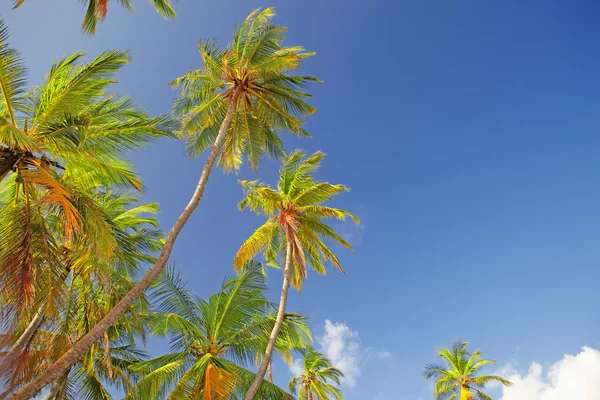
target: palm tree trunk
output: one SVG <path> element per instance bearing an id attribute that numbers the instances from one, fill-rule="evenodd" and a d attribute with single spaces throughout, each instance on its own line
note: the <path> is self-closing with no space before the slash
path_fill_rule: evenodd
<path id="1" fill-rule="evenodd" d="M 287 240 L 286 259 L 284 270 L 284 276 L 278 311 L 276 321 L 269 338 L 264 356 L 258 371 L 253 381 L 244 398 L 244 400 L 252 400 L 258 391 L 263 380 L 267 369 L 271 361 L 276 341 L 282 326 L 285 315 L 285 311 L 291 278 L 292 262 L 292 248 L 291 241 Z"/>
<path id="2" fill-rule="evenodd" d="M 50 392 L 46 398 L 46 400 L 52 400 L 56 399 L 64 385 L 70 371 L 70 369 L 69 368 L 62 376 L 62 377 L 55 382 L 54 383 Z"/>
<path id="3" fill-rule="evenodd" d="M 460 395 L 459 400 L 472 400 L 473 398 L 472 391 L 471 393 L 470 388 L 463 386 L 461 386 Z"/>
<path id="4" fill-rule="evenodd" d="M 9 372 L 14 365 L 15 360 L 22 354 L 43 322 L 44 316 L 41 308 L 40 308 L 18 339 L 11 348 L 0 361 L 0 375 L 3 375 Z"/>
<path id="5" fill-rule="evenodd" d="M 273 379 L 272 364 L 272 359 L 271 359 L 268 365 L 268 378 L 269 382 L 273 383 Z"/>
<path id="6" fill-rule="evenodd" d="M 202 198 L 208 180 L 217 157 L 220 151 L 235 111 L 240 93 L 239 88 L 233 94 L 226 114 L 202 172 L 196 188 L 189 202 L 167 235 L 163 249 L 154 265 L 142 279 L 106 314 L 103 319 L 99 322 L 65 354 L 43 373 L 12 396 L 9 400 L 24 400 L 33 397 L 44 387 L 56 380 L 76 362 L 77 362 L 90 347 L 101 338 L 104 334 L 160 275 L 164 269 L 174 246 L 176 239 Z"/>

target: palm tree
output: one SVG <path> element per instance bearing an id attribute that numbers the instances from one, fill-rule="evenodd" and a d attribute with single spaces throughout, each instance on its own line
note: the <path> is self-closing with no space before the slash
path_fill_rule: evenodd
<path id="1" fill-rule="evenodd" d="M 221 164 L 226 167 L 241 164 L 241 155 L 246 154 L 252 165 L 257 166 L 262 154 L 279 155 L 280 138 L 276 135 L 285 129 L 296 135 L 308 135 L 302 127 L 303 118 L 316 111 L 304 101 L 311 96 L 301 91 L 306 84 L 318 80 L 308 76 L 293 76 L 288 73 L 297 68 L 305 57 L 312 55 L 299 46 L 283 47 L 282 43 L 286 29 L 274 26 L 270 21 L 275 14 L 272 8 L 255 11 L 235 30 L 233 42 L 224 49 L 217 48 L 213 42 L 200 42 L 200 51 L 204 64 L 203 68 L 192 71 L 173 83 L 182 89 L 182 97 L 175 105 L 176 111 L 184 114 L 183 129 L 185 136 L 195 144 L 196 152 L 212 147 L 196 188 L 189 202 L 167 235 L 163 249 L 155 264 L 131 291 L 93 329 L 41 376 L 13 396 L 13 400 L 29 398 L 60 376 L 95 342 L 100 339 L 104 333 L 143 292 L 159 277 L 166 265 L 178 235 L 200 202 L 217 157 L 221 156 Z"/>
<path id="2" fill-rule="evenodd" d="M 42 84 L 26 92 L 25 67 L 18 52 L 8 46 L 8 31 L 0 20 L 0 181 L 2 185 L 0 237 L 0 284 L 3 300 L 17 311 L 32 306 L 34 283 L 39 265 L 51 265 L 58 268 L 59 249 L 48 235 L 47 215 L 61 216 L 64 236 L 69 237 L 88 235 L 94 248 L 101 247 L 112 229 L 96 213 L 92 188 L 113 187 L 141 190 L 141 183 L 124 157 L 128 150 L 139 148 L 155 139 L 171 135 L 172 121 L 167 117 L 149 118 L 134 106 L 130 98 L 109 95 L 106 88 L 115 81 L 114 74 L 129 61 L 127 53 L 118 51 L 106 52 L 86 63 L 80 61 L 84 53 L 74 53 L 57 60 L 52 65 Z"/>
<path id="3" fill-rule="evenodd" d="M 106 18 L 109 0 L 84 0 L 86 11 L 82 26 L 82 30 L 89 35 L 94 35 L 98 21 L 102 21 Z M 165 18 L 170 19 L 176 19 L 176 14 L 172 6 L 172 0 L 150 0 L 158 13 Z M 119 0 L 118 3 L 123 7 L 129 10 L 132 10 L 132 5 L 130 0 Z M 13 0 L 14 6 L 15 9 L 21 6 L 25 0 Z"/>
<path id="4" fill-rule="evenodd" d="M 340 379 L 344 376 L 342 371 L 332 366 L 331 362 L 323 354 L 311 349 L 303 352 L 303 371 L 301 375 L 295 377 L 290 381 L 289 386 L 290 391 L 294 394 L 298 393 L 298 398 L 302 400 L 327 400 L 331 398 L 342 400 L 343 398 L 340 389 L 327 382 L 332 381 L 338 385 L 340 384 Z"/>
<path id="5" fill-rule="evenodd" d="M 86 237 L 61 241 L 60 245 L 66 268 L 58 279 L 60 284 L 47 285 L 47 281 L 42 279 L 36 291 L 42 305 L 18 340 L 0 361 L 7 371 L 10 363 L 10 390 L 17 388 L 34 378 L 63 354 L 117 303 L 123 294 L 132 288 L 134 274 L 138 272 L 141 263 L 154 261 L 152 254 L 160 248 L 163 234 L 157 229 L 157 220 L 140 214 L 159 212 L 156 204 L 133 206 L 138 199 L 132 194 L 101 193 L 97 195 L 97 206 L 113 228 L 116 245 L 111 257 L 99 257 L 90 250 Z M 107 393 L 103 381 L 126 388 L 131 387 L 127 365 L 140 359 L 141 354 L 134 346 L 136 339 L 144 338 L 146 326 L 147 302 L 142 298 L 128 310 L 115 326 L 105 334 L 102 341 L 94 344 L 83 359 L 65 373 L 53 386 L 51 393 L 57 398 L 63 398 L 67 392 L 76 397 L 103 398 L 102 393 Z M 61 232 L 60 227 L 53 229 L 62 219 L 50 216 L 48 226 L 52 232 Z M 33 324 L 39 314 L 43 318 Z"/>
<path id="6" fill-rule="evenodd" d="M 145 335 L 148 310 L 148 305 L 145 299 L 140 299 L 104 336 L 102 340 L 96 343 L 86 352 L 85 356 L 67 371 L 61 378 L 54 382 L 48 400 L 73 398 L 100 399 L 109 399 L 108 385 L 127 391 L 132 387 L 135 379 L 130 371 L 129 366 L 141 360 L 147 356 L 135 346 L 139 340 L 145 341 Z M 109 291 L 103 290 L 89 280 L 78 277 L 69 284 L 71 288 L 65 310 L 58 321 L 54 321 L 54 330 L 39 332 L 39 340 L 33 343 L 32 349 L 36 349 L 36 343 L 45 359 L 38 367 L 42 369 L 50 364 L 66 351 L 98 320 L 114 305 L 119 297 L 133 285 L 122 277 L 122 270 L 114 274 Z M 48 341 L 51 345 L 46 348 Z"/>
<path id="7" fill-rule="evenodd" d="M 512 383 L 499 376 L 491 375 L 483 375 L 477 376 L 479 369 L 486 365 L 494 365 L 496 362 L 492 360 L 483 359 L 480 348 L 471 354 L 467 349 L 468 342 L 457 341 L 451 348 L 444 348 L 438 351 L 438 357 L 442 358 L 446 365 L 427 364 L 425 368 L 425 375 L 426 379 L 436 378 L 436 384 L 434 398 L 437 400 L 491 400 L 491 397 L 482 392 L 486 385 L 491 382 L 499 382 L 506 387 Z"/>
<path id="8" fill-rule="evenodd" d="M 255 375 L 244 367 L 250 365 L 267 340 L 266 334 L 274 324 L 274 317 L 267 312 L 271 306 L 263 295 L 266 289 L 264 278 L 260 271 L 261 265 L 252 261 L 238 276 L 224 283 L 220 291 L 205 300 L 195 297 L 186 290 L 180 276 L 175 274 L 173 269 L 169 269 L 157 281 L 153 295 L 157 303 L 156 314 L 150 324 L 154 334 L 170 336 L 172 352 L 134 365 L 130 369 L 144 376 L 129 394 L 127 398 L 152 399 L 164 398 L 215 399 L 225 399 L 248 387 Z M 283 332 L 279 345 L 300 346 L 305 342 L 308 331 L 304 317 L 294 313 L 288 313 L 285 317 Z M 290 399 L 291 395 L 269 382 L 263 382 L 260 393 L 263 398 L 276 399 Z"/>
<path id="9" fill-rule="evenodd" d="M 334 217 L 342 220 L 348 217 L 358 224 L 358 219 L 349 212 L 323 205 L 334 196 L 349 189 L 346 186 L 313 180 L 313 174 L 319 167 L 324 154 L 319 151 L 307 157 L 304 152 L 296 150 L 284 159 L 279 175 L 277 190 L 258 181 L 240 181 L 245 191 L 245 197 L 240 204 L 241 211 L 247 207 L 251 210 L 267 217 L 267 222 L 257 229 L 242 245 L 235 256 L 234 265 L 238 268 L 243 267 L 244 263 L 262 251 L 268 264 L 277 266 L 279 255 L 285 255 L 284 277 L 277 317 L 277 322 L 271 333 L 264 357 L 253 385 L 246 395 L 245 400 L 251 400 L 267 370 L 283 318 L 290 284 L 300 288 L 309 267 L 322 274 L 326 272 L 325 263 L 330 262 L 337 268 L 343 271 L 339 260 L 323 240 L 330 240 L 347 248 L 352 249 L 349 243 L 323 221 Z"/>

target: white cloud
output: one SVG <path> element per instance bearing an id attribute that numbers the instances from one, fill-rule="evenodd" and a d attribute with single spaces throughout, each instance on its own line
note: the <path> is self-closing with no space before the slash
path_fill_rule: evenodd
<path id="1" fill-rule="evenodd" d="M 303 371 L 303 363 L 301 358 L 294 358 L 294 359 L 291 365 L 289 365 L 289 369 L 292 376 L 297 376 L 302 375 Z"/>
<path id="2" fill-rule="evenodd" d="M 326 320 L 325 323 L 325 333 L 319 340 L 320 349 L 329 359 L 335 367 L 342 370 L 345 376 L 343 383 L 350 387 L 354 387 L 360 374 L 360 369 L 359 364 L 361 357 L 359 333 L 351 330 L 345 323 L 336 323 Z"/>
<path id="3" fill-rule="evenodd" d="M 324 327 L 324 334 L 316 340 L 316 349 L 321 352 L 332 362 L 333 366 L 343 371 L 345 377 L 341 380 L 342 386 L 349 388 L 356 387 L 357 381 L 361 374 L 361 367 L 366 363 L 372 361 L 392 361 L 393 355 L 386 351 L 382 351 L 372 348 L 361 348 L 360 338 L 358 333 L 350 328 L 347 324 L 343 323 L 326 320 Z M 302 374 L 302 360 L 297 357 L 289 368 L 292 375 L 295 376 Z"/>
<path id="4" fill-rule="evenodd" d="M 522 376 L 511 365 L 504 370 L 508 379 L 513 382 L 513 386 L 503 389 L 503 396 L 500 400 L 564 400 L 568 399 L 585 400 L 596 400 L 600 398 L 600 351 L 584 346 L 578 355 L 565 355 L 563 359 L 552 365 L 546 374 L 541 365 L 535 362 L 532 363 L 526 375 Z"/>

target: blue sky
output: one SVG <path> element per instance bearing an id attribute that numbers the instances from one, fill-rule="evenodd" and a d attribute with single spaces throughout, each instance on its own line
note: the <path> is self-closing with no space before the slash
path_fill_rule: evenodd
<path id="1" fill-rule="evenodd" d="M 287 147 L 328 152 L 319 178 L 352 187 L 352 191 L 336 200 L 336 205 L 354 212 L 363 219 L 361 227 L 339 226 L 356 246 L 356 253 L 340 252 L 347 276 L 332 270 L 326 277 L 311 274 L 301 294 L 293 293 L 288 308 L 308 314 L 318 338 L 326 333 L 326 320 L 342 334 L 349 359 L 355 360 L 355 385 L 345 387 L 346 399 L 427 399 L 431 394 L 422 376 L 422 366 L 434 358 L 436 348 L 451 344 L 456 337 L 467 338 L 501 365 L 517 365 L 524 374 L 533 360 L 546 367 L 585 346 L 600 348 L 600 320 L 597 316 L 600 208 L 599 107 L 598 5 L 589 2 L 529 1 L 344 1 L 180 0 L 176 5 L 180 20 L 170 23 L 157 16 L 146 1 L 135 0 L 136 13 L 125 12 L 111 1 L 108 17 L 91 40 L 78 30 L 83 16 L 75 1 L 27 0 L 18 11 L 9 11 L 9 2 L 3 2 L 0 9 L 12 33 L 12 42 L 25 56 L 33 84 L 40 81 L 54 57 L 84 48 L 92 55 L 111 48 L 130 49 L 134 63 L 123 70 L 113 90 L 130 95 L 151 114 L 167 113 L 175 93 L 167 84 L 200 62 L 196 40 L 213 36 L 223 43 L 231 39 L 232 26 L 256 7 L 274 5 L 278 12 L 275 23 L 290 27 L 288 42 L 318 52 L 302 70 L 326 81 L 312 89 L 319 112 L 308 121 L 312 140 L 285 138 Z M 267 162 L 257 175 L 245 169 L 238 176 L 215 173 L 199 209 L 185 228 L 172 257 L 197 295 L 215 293 L 226 273 L 231 273 L 233 253 L 262 219 L 235 209 L 242 194 L 236 179 L 260 178 L 273 183 L 278 163 Z M 161 225 L 167 230 L 190 197 L 205 159 L 188 160 L 179 142 L 164 141 L 132 156 L 147 188 L 143 200 L 161 202 Z M 271 295 L 276 299 L 281 277 L 275 270 L 270 279 Z M 275 377 L 282 384 L 288 379 L 287 367 L 280 365 Z M 151 351 L 165 349 L 158 341 Z"/>

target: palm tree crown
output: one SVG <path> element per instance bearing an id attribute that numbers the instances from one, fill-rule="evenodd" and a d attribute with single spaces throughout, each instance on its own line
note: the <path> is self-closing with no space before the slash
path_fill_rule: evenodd
<path id="1" fill-rule="evenodd" d="M 502 377 L 493 375 L 477 375 L 480 368 L 486 365 L 494 365 L 495 361 L 482 358 L 482 353 L 479 348 L 471 354 L 467 348 L 468 342 L 457 341 L 451 349 L 445 348 L 438 351 L 438 357 L 442 358 L 446 365 L 427 364 L 425 368 L 425 375 L 426 379 L 436 378 L 436 385 L 434 394 L 435 400 L 491 400 L 491 398 L 482 391 L 488 383 L 496 381 L 508 387 L 511 383 Z"/>
<path id="2" fill-rule="evenodd" d="M 325 274 L 325 262 L 330 262 L 343 272 L 342 266 L 337 256 L 330 250 L 325 241 L 330 240 L 352 250 L 351 245 L 340 235 L 333 230 L 324 220 L 332 218 L 340 219 L 351 218 L 355 223 L 359 223 L 359 219 L 347 211 L 323 205 L 335 195 L 350 190 L 345 185 L 315 181 L 312 175 L 318 169 L 325 153 L 317 152 L 307 157 L 304 152 L 296 150 L 285 158 L 279 173 L 279 181 L 276 190 L 258 181 L 240 181 L 245 191 L 245 196 L 240 205 L 240 209 L 248 208 L 253 211 L 268 217 L 267 221 L 260 227 L 243 243 L 235 257 L 234 265 L 239 268 L 249 259 L 263 250 L 268 265 L 280 265 L 279 259 L 285 252 L 286 243 L 291 245 L 293 265 L 293 282 L 296 288 L 300 288 L 308 266 L 321 274 Z"/>
<path id="3" fill-rule="evenodd" d="M 214 41 L 199 41 L 199 49 L 204 64 L 202 68 L 193 70 L 173 82 L 174 86 L 181 88 L 182 95 L 175 105 L 175 113 L 183 115 L 183 126 L 190 155 L 197 155 L 212 146 L 229 107 L 233 105 L 235 110 L 220 153 L 219 164 L 226 170 L 239 169 L 245 154 L 253 169 L 257 168 L 265 154 L 274 157 L 282 157 L 282 142 L 278 135 L 279 131 L 288 131 L 295 135 L 309 135 L 302 127 L 305 117 L 317 111 L 305 101 L 312 96 L 301 90 L 307 83 L 320 81 L 312 76 L 293 76 L 288 74 L 299 67 L 304 59 L 314 54 L 305 51 L 301 46 L 282 46 L 288 28 L 275 26 L 270 22 L 275 13 L 272 8 L 254 10 L 235 30 L 233 41 L 225 48 L 218 47 Z"/>
<path id="4" fill-rule="evenodd" d="M 299 400 L 327 400 L 333 398 L 340 400 L 343 399 L 340 389 L 327 382 L 331 381 L 339 385 L 340 379 L 344 376 L 342 371 L 332 366 L 330 360 L 320 353 L 312 349 L 303 352 L 303 370 L 301 375 L 295 377 L 290 381 L 289 386 L 290 391 L 295 394 L 298 393 Z"/>
<path id="5" fill-rule="evenodd" d="M 82 30 L 86 33 L 92 35 L 96 32 L 97 22 L 105 20 L 108 10 L 109 0 L 83 0 L 84 7 L 86 10 L 84 20 L 82 26 Z M 165 18 L 170 19 L 176 19 L 176 14 L 172 6 L 172 0 L 150 0 L 158 13 Z M 132 10 L 132 5 L 130 0 L 119 0 L 118 3 L 123 7 L 129 10 Z M 13 0 L 14 6 L 13 8 L 18 8 L 23 4 L 25 0 Z"/>
<path id="6" fill-rule="evenodd" d="M 138 364 L 131 369 L 142 374 L 143 378 L 129 395 L 130 398 L 151 399 L 163 398 L 224 399 L 243 391 L 254 378 L 254 374 L 244 366 L 251 365 L 264 347 L 275 320 L 274 316 L 269 311 L 274 307 L 263 297 L 266 287 L 259 263 L 252 262 L 236 277 L 224 283 L 220 292 L 211 296 L 206 300 L 196 298 L 186 290 L 180 278 L 170 269 L 160 277 L 154 288 L 153 296 L 157 302 L 158 313 L 150 323 L 154 333 L 161 335 L 169 335 L 173 352 Z M 304 317 L 295 313 L 288 313 L 278 343 L 279 347 L 291 349 L 304 346 L 309 334 Z M 262 398 L 277 399 L 291 398 L 287 393 L 265 380 L 261 386 Z"/>

